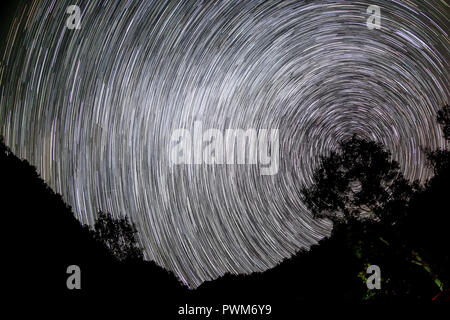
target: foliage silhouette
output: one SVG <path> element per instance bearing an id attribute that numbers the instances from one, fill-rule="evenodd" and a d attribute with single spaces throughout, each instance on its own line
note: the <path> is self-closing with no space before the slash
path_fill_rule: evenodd
<path id="1" fill-rule="evenodd" d="M 417 182 L 408 182 L 399 171 L 399 166 L 384 149 L 382 145 L 353 136 L 340 144 L 340 150 L 321 158 L 321 165 L 315 170 L 312 186 L 303 186 L 302 191 L 305 203 L 316 217 L 327 218 L 334 222 L 333 237 L 338 233 L 345 233 L 346 244 L 363 265 L 358 275 L 365 283 L 367 278 L 364 271 L 371 263 L 381 266 L 384 281 L 382 290 L 365 292 L 364 299 L 384 299 L 395 297 L 408 297 L 416 299 L 424 299 L 448 289 L 449 252 L 448 243 L 448 217 L 441 209 L 449 210 L 442 191 L 449 189 L 449 150 L 435 150 L 427 155 L 435 176 L 422 186 Z M 449 123 L 449 110 L 447 106 L 438 112 L 438 122 L 443 125 L 444 137 Z"/>
<path id="2" fill-rule="evenodd" d="M 423 260 L 422 264 L 426 263 L 425 267 L 429 268 L 435 272 L 439 277 L 434 276 L 437 285 L 441 284 L 444 294 L 440 294 L 440 299 L 445 299 L 450 300 L 449 286 L 450 282 L 450 234 L 449 229 L 450 223 L 448 195 L 448 190 L 450 190 L 450 150 L 447 148 L 427 152 L 430 167 L 433 169 L 434 175 L 431 179 L 427 181 L 423 189 L 416 194 L 411 204 L 411 208 L 408 217 L 400 227 L 399 232 L 421 253 Z M 448 132 L 450 123 L 449 118 L 450 107 L 447 105 L 438 112 L 438 122 L 441 124 L 444 138 L 449 142 L 450 138 Z"/>
<path id="3" fill-rule="evenodd" d="M 98 215 L 92 231 L 94 239 L 105 245 L 116 259 L 120 261 L 133 260 L 142 260 L 143 256 L 142 249 L 139 247 L 136 228 L 133 224 L 129 222 L 127 217 L 125 217 L 114 219 L 111 214 L 100 211 Z"/>
<path id="4" fill-rule="evenodd" d="M 438 122 L 442 127 L 444 137 L 446 140 L 450 140 L 450 105 L 445 105 L 442 109 L 438 111 L 437 120 Z"/>
<path id="5" fill-rule="evenodd" d="M 359 138 L 355 134 L 352 138 L 340 143 L 340 152 L 333 151 L 327 156 L 321 157 L 321 164 L 313 174 L 314 185 L 302 187 L 303 200 L 316 218 L 327 218 L 336 223 L 345 223 L 355 220 L 363 220 L 367 219 L 376 220 L 387 220 L 391 223 L 395 223 L 397 219 L 405 214 L 406 207 L 413 194 L 419 187 L 418 183 L 409 184 L 400 172 L 398 163 L 390 158 L 390 153 L 384 150 L 381 144 Z"/>

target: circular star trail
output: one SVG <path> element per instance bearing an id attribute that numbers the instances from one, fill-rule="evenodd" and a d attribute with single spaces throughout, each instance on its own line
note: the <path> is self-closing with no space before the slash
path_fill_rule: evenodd
<path id="1" fill-rule="evenodd" d="M 0 131 L 13 152 L 31 162 L 54 190 L 62 195 L 82 222 L 92 224 L 99 210 L 109 211 L 115 216 L 128 215 L 137 226 L 146 257 L 171 270 L 185 283 L 192 287 L 228 272 L 243 273 L 267 270 L 302 248 L 309 246 L 328 234 L 332 227 L 329 222 L 313 219 L 300 200 L 300 185 L 311 182 L 312 171 L 317 165 L 319 156 L 335 148 L 340 140 L 354 134 L 381 142 L 390 150 L 408 178 L 424 180 L 429 176 L 422 149 L 444 147 L 444 141 L 435 121 L 436 110 L 449 101 L 449 41 L 447 33 L 449 7 L 444 1 L 274 1 L 41 1 L 30 1 L 18 10 L 9 32 L 0 70 Z M 192 130 L 195 121 L 202 121 L 204 128 L 280 129 L 280 168 L 277 175 L 261 177 L 258 165 L 169 165 L 170 135 L 177 128 Z M 68 29 L 66 8 L 73 3 L 81 8 L 81 29 Z M 375 3 L 381 7 L 381 29 L 369 30 L 367 7 Z"/>

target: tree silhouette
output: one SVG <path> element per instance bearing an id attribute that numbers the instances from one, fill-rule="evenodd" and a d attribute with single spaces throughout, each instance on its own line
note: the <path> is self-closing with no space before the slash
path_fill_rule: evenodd
<path id="1" fill-rule="evenodd" d="M 137 231 L 134 225 L 125 217 L 114 219 L 111 214 L 100 211 L 94 226 L 93 233 L 94 238 L 106 246 L 115 258 L 120 261 L 133 260 L 139 260 L 143 259 L 142 249 L 139 247 L 137 235 Z"/>
<path id="2" fill-rule="evenodd" d="M 408 218 L 402 226 L 401 234 L 408 239 L 411 244 L 420 251 L 425 260 L 428 261 L 428 267 L 437 272 L 433 276 L 434 282 L 440 287 L 442 291 L 440 296 L 450 301 L 450 294 L 448 286 L 450 282 L 450 252 L 449 248 L 450 238 L 450 234 L 447 229 L 450 224 L 450 218 L 448 214 L 448 191 L 450 188 L 450 150 L 447 148 L 427 152 L 427 156 L 430 166 L 433 170 L 434 176 L 426 182 L 425 186 L 422 191 L 417 193 L 413 201 L 412 208 Z M 450 140 L 450 107 L 447 105 L 437 112 L 437 120 L 442 128 L 444 138 L 448 141 Z M 418 262 L 424 264 L 423 260 Z"/>
<path id="3" fill-rule="evenodd" d="M 410 198 L 419 185 L 408 183 L 399 170 L 398 162 L 390 159 L 390 153 L 384 150 L 381 144 L 375 142 L 362 139 L 354 135 L 353 137 L 340 143 L 340 152 L 332 152 L 327 156 L 321 156 L 321 165 L 313 172 L 313 179 L 314 183 L 310 186 L 302 186 L 302 193 L 304 202 L 316 218 L 327 218 L 336 223 L 346 223 L 352 220 L 373 220 L 378 221 L 382 219 L 393 224 L 399 217 L 400 212 L 404 213 Z M 396 210 L 396 216 L 391 214 Z"/>
<path id="4" fill-rule="evenodd" d="M 398 163 L 392 160 L 389 152 L 384 150 L 382 145 L 353 136 L 353 137 L 340 143 L 339 150 L 321 158 L 320 165 L 314 172 L 312 185 L 302 187 L 303 200 L 316 218 L 329 218 L 334 224 L 332 238 L 344 237 L 346 245 L 360 261 L 360 271 L 357 276 L 366 281 L 365 268 L 372 263 L 382 266 L 384 285 L 379 292 L 367 291 L 364 298 L 402 296 L 425 298 L 435 295 L 437 289 L 442 295 L 449 281 L 450 259 L 448 247 L 450 241 L 447 230 L 448 226 L 448 205 L 445 194 L 448 190 L 450 179 L 450 151 L 446 149 L 428 152 L 427 157 L 435 175 L 423 187 L 417 182 L 408 182 L 400 172 Z M 450 114 L 450 107 L 446 106 L 438 112 L 437 121 L 442 125 L 445 139 L 449 140 Z"/>
<path id="5" fill-rule="evenodd" d="M 442 126 L 444 137 L 446 140 L 450 140 L 450 105 L 447 105 L 438 111 L 437 119 L 438 123 Z"/>

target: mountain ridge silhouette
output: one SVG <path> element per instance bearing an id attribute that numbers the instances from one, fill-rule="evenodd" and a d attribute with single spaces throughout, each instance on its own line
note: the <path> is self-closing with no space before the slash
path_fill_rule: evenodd
<path id="1" fill-rule="evenodd" d="M 289 306 L 321 303 L 325 300 L 332 303 L 360 302 L 368 288 L 358 275 L 365 267 L 348 245 L 349 237 L 347 229 L 334 228 L 331 236 L 323 239 L 307 250 L 302 250 L 267 271 L 241 275 L 226 274 L 214 280 L 204 282 L 199 287 L 190 290 L 171 272 L 153 262 L 144 260 L 123 262 L 117 261 L 103 245 L 94 239 L 88 226 L 82 225 L 75 217 L 70 207 L 63 200 L 62 196 L 56 193 L 41 179 L 34 166 L 14 155 L 0 138 L 0 190 L 1 212 L 6 219 L 4 224 L 9 230 L 2 235 L 6 249 L 6 282 L 6 290 L 13 296 L 33 296 L 65 298 L 112 299 L 119 298 L 146 302 L 161 308 L 171 308 L 173 314 L 180 305 L 206 303 L 218 305 L 228 303 L 243 304 L 247 303 Z M 81 290 L 69 290 L 66 285 L 67 269 L 71 265 L 78 265 L 81 270 Z M 422 290 L 427 301 L 436 293 L 432 283 L 422 273 L 414 271 L 415 283 Z M 436 203 L 446 193 L 441 187 L 447 184 L 447 175 L 436 180 L 437 185 L 432 187 L 440 192 L 431 196 Z M 426 206 L 429 195 L 425 193 L 416 208 L 418 213 Z M 414 233 L 415 228 L 423 224 L 417 214 L 409 232 Z M 279 306 L 279 311 L 288 309 Z M 435 203 L 436 209 L 440 204 Z"/>
<path id="2" fill-rule="evenodd" d="M 171 272 L 153 262 L 145 261 L 135 262 L 131 265 L 126 265 L 115 260 L 108 250 L 92 238 L 88 226 L 81 224 L 74 216 L 70 206 L 65 203 L 61 195 L 54 192 L 42 179 L 34 166 L 14 155 L 1 138 L 0 143 L 0 163 L 1 181 L 0 190 L 2 197 L 1 211 L 7 216 L 6 225 L 15 226 L 14 231 L 19 233 L 16 237 L 15 247 L 24 250 L 11 250 L 9 257 L 9 268 L 11 290 L 20 292 L 35 291 L 40 292 L 44 287 L 47 292 L 63 293 L 67 295 L 104 293 L 148 287 L 151 292 L 156 291 L 159 300 L 180 298 L 192 301 L 198 299 L 219 301 L 233 292 L 234 299 L 248 298 L 250 292 L 254 300 L 273 295 L 265 289 L 277 288 L 287 293 L 286 288 L 282 288 L 285 284 L 277 283 L 278 268 L 282 274 L 296 266 L 289 260 L 298 258 L 308 250 L 301 250 L 290 259 L 286 259 L 272 269 L 263 272 L 241 275 L 226 274 L 216 279 L 205 282 L 195 289 L 189 289 Z M 81 290 L 68 290 L 66 286 L 67 273 L 66 268 L 70 265 L 80 265 L 82 277 Z M 36 275 L 30 283 L 29 279 L 21 276 L 30 270 Z M 273 277 L 271 286 L 264 282 Z M 147 280 L 139 278 L 148 273 Z"/>

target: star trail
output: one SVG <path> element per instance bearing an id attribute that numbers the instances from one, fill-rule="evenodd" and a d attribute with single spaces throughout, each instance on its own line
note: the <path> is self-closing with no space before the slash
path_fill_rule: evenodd
<path id="1" fill-rule="evenodd" d="M 430 176 L 423 150 L 442 148 L 445 144 L 435 120 L 437 110 L 449 101 L 449 40 L 447 32 L 449 7 L 446 1 L 139 1 L 37 1 L 30 1 L 16 12 L 0 64 L 0 132 L 14 153 L 36 166 L 43 179 L 71 205 L 76 217 L 84 223 L 93 224 L 99 209 L 117 216 L 128 215 L 137 226 L 146 258 L 172 271 L 187 285 L 195 287 L 226 272 L 245 273 L 267 270 L 302 248 L 307 248 L 330 233 L 332 224 L 324 220 L 314 220 L 300 199 L 300 186 L 311 182 L 312 171 L 318 164 L 318 157 L 336 148 L 339 141 L 354 134 L 383 143 L 398 160 L 406 177 L 423 181 Z M 206 128 L 279 129 L 280 165 L 277 175 L 261 176 L 257 165 L 169 165 L 171 133 L 178 128 L 192 129 L 195 121 L 201 121 Z M 370 30 L 366 24 L 369 14 L 365 11 L 372 3 L 381 7 L 381 29 Z M 68 29 L 66 7 L 76 4 L 81 10 L 80 29 Z"/>

